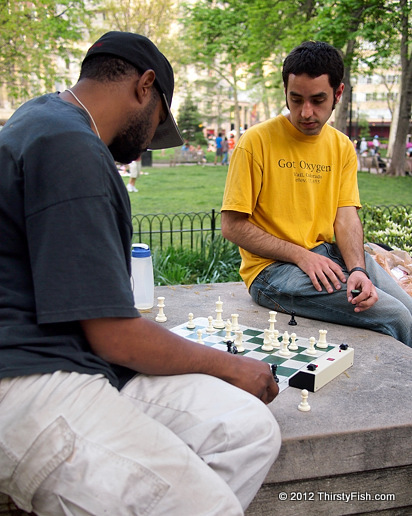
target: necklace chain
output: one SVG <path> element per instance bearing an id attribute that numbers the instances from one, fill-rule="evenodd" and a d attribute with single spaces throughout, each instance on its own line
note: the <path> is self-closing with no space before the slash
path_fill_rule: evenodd
<path id="1" fill-rule="evenodd" d="M 101 139 L 99 131 L 93 117 L 87 108 L 79 99 L 71 89 L 67 89 L 66 91 L 68 91 L 76 100 L 82 107 L 87 113 L 92 121 L 98 137 Z"/>

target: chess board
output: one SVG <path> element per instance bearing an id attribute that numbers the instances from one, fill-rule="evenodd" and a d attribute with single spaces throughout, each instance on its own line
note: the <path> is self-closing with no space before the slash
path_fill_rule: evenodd
<path id="1" fill-rule="evenodd" d="M 309 338 L 296 336 L 295 342 L 299 348 L 294 351 L 290 351 L 290 355 L 286 357 L 281 355 L 283 333 L 278 335 L 279 348 L 275 347 L 272 352 L 262 350 L 264 338 L 264 330 L 239 325 L 239 329 L 243 332 L 243 346 L 245 350 L 239 354 L 277 365 L 276 373 L 279 380 L 279 393 L 289 386 L 307 390 L 314 392 L 344 371 L 353 364 L 353 348 L 347 347 L 343 349 L 340 345 L 327 342 L 327 347 L 323 349 L 316 348 L 316 355 L 311 355 L 307 353 L 309 346 Z M 224 351 L 228 349 L 226 342 L 227 334 L 225 329 L 214 329 L 213 333 L 207 333 L 208 319 L 201 317 L 193 319 L 194 328 L 187 328 L 187 322 L 170 329 L 175 333 L 185 338 L 196 342 L 198 338 L 198 330 L 202 330 L 202 339 L 204 344 Z M 235 341 L 235 335 L 232 330 L 232 340 Z"/>

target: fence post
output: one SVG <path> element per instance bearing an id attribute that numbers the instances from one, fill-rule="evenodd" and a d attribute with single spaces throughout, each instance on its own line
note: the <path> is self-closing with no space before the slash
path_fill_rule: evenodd
<path id="1" fill-rule="evenodd" d="M 215 237 L 216 222 L 215 213 L 215 209 L 212 209 L 211 227 L 211 238 L 213 242 Z"/>

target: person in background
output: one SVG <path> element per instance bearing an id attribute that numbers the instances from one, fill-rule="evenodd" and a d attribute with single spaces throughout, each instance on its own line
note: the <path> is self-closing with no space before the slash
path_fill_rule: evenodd
<path id="1" fill-rule="evenodd" d="M 228 152 L 229 150 L 228 141 L 227 137 L 225 137 L 222 142 L 222 165 L 224 165 L 228 163 Z"/>
<path id="2" fill-rule="evenodd" d="M 214 163 L 216 166 L 218 161 L 221 162 L 222 160 L 223 153 L 222 148 L 222 141 L 223 143 L 222 133 L 219 132 L 218 136 L 215 141 L 215 158 Z"/>
<path id="3" fill-rule="evenodd" d="M 136 180 L 139 176 L 141 172 L 141 157 L 140 157 L 135 160 L 132 161 L 129 166 L 129 171 L 130 175 L 128 184 L 127 185 L 127 190 L 132 193 L 136 193 L 139 191 L 138 190 L 135 186 Z"/>

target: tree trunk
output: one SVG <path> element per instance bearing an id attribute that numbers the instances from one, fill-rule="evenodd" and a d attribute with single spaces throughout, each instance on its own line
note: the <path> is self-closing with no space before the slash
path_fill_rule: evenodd
<path id="1" fill-rule="evenodd" d="M 352 58 L 356 42 L 355 40 L 349 40 L 347 44 L 345 55 L 346 59 L 349 57 L 349 63 L 345 64 L 343 82 L 345 86 L 341 99 L 336 108 L 335 119 L 334 127 L 340 131 L 346 134 L 347 123 L 348 113 L 350 107 L 351 87 L 350 81 L 351 69 Z"/>
<path id="2" fill-rule="evenodd" d="M 393 149 L 393 155 L 390 166 L 388 170 L 388 175 L 397 176 L 405 176 L 405 170 L 406 144 L 408 134 L 411 114 L 412 100 L 412 57 L 409 57 L 408 50 L 408 42 L 409 23 L 408 18 L 409 14 L 405 9 L 403 12 L 401 50 L 401 61 L 402 67 L 400 108 L 398 124 L 396 132 L 396 136 Z M 405 0 L 402 0 L 401 5 L 404 9 L 407 5 Z"/>

